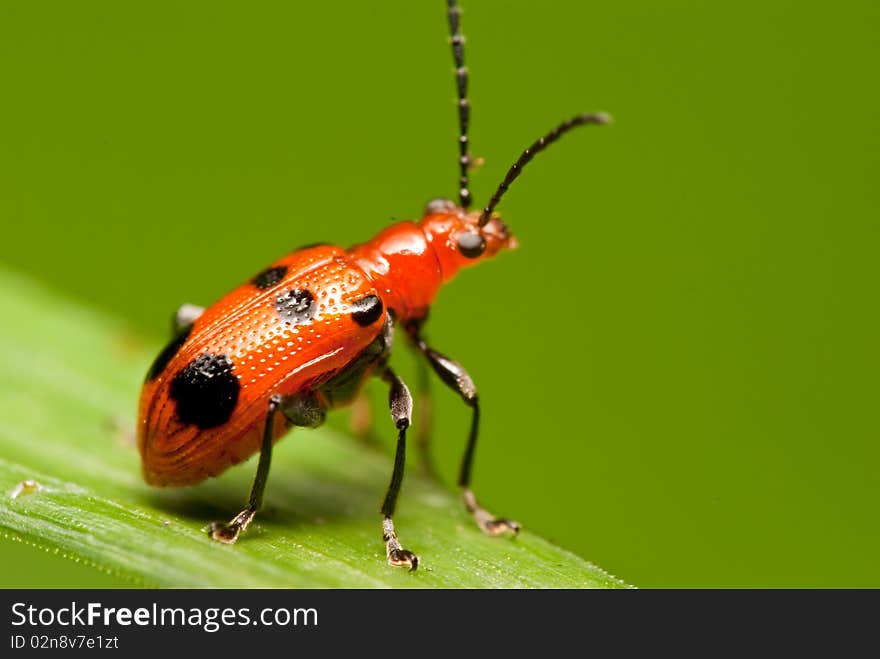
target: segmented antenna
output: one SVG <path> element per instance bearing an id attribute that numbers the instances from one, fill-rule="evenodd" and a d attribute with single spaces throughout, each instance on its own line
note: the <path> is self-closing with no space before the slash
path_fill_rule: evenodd
<path id="1" fill-rule="evenodd" d="M 511 167 L 479 217 L 478 226 L 482 227 L 489 221 L 491 214 L 511 184 L 520 174 L 525 165 L 533 159 L 535 155 L 541 152 L 567 132 L 578 126 L 589 124 L 605 124 L 610 123 L 611 117 L 603 112 L 594 114 L 580 114 L 564 122 L 536 141 L 525 150 Z"/>
<path id="2" fill-rule="evenodd" d="M 464 37 L 460 31 L 460 10 L 456 0 L 448 0 L 448 18 L 453 56 L 456 69 L 456 78 L 458 98 L 459 133 L 459 162 L 460 168 L 459 191 L 459 205 L 464 209 L 470 208 L 471 200 L 468 172 L 470 164 L 468 129 L 470 108 L 467 97 L 468 71 L 464 64 Z"/>

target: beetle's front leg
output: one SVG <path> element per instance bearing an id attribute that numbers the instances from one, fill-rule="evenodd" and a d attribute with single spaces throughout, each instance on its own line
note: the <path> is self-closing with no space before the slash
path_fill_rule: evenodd
<path id="1" fill-rule="evenodd" d="M 383 517 L 382 529 L 388 563 L 393 566 L 407 567 L 412 571 L 416 570 L 419 558 L 413 553 L 403 548 L 399 542 L 392 518 L 402 482 L 405 463 L 406 432 L 411 422 L 413 402 L 408 389 L 401 379 L 390 368 L 385 367 L 382 377 L 390 386 L 389 401 L 392 419 L 398 431 L 398 437 L 392 476 L 381 510 Z"/>
<path id="2" fill-rule="evenodd" d="M 472 411 L 471 425 L 467 444 L 461 465 L 458 483 L 462 490 L 463 499 L 466 507 L 481 530 L 490 535 L 498 535 L 506 532 L 516 535 L 521 527 L 518 522 L 504 518 L 497 518 L 480 506 L 470 486 L 472 466 L 479 427 L 480 412 L 478 396 L 473 381 L 461 365 L 428 347 L 418 334 L 417 328 L 411 326 L 410 331 L 415 343 L 439 377 L 445 384 L 457 392 Z"/>

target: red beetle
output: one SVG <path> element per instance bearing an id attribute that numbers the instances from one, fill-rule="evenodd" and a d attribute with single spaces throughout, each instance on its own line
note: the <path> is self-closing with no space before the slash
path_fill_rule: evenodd
<path id="1" fill-rule="evenodd" d="M 400 546 L 392 519 L 404 469 L 406 436 L 412 414 L 412 399 L 406 385 L 388 366 L 395 324 L 399 325 L 444 383 L 458 393 L 472 410 L 472 422 L 459 478 L 466 507 L 482 530 L 491 535 L 520 530 L 515 521 L 495 517 L 479 506 L 470 488 L 470 473 L 478 431 L 479 409 L 475 385 L 461 365 L 428 347 L 419 334 L 439 288 L 463 269 L 516 244 L 508 229 L 492 211 L 526 162 L 567 131 L 579 125 L 608 123 L 607 114 L 581 114 L 563 123 L 523 151 L 483 210 L 470 213 L 469 169 L 467 77 L 456 0 L 448 0 L 448 15 L 458 91 L 460 165 L 459 204 L 445 200 L 430 201 L 420 222 L 402 222 L 387 228 L 370 241 L 347 249 L 324 244 L 306 247 L 284 257 L 206 309 L 185 304 L 176 315 L 176 334 L 151 365 L 140 397 L 138 439 L 145 481 L 156 486 L 186 486 L 219 474 L 260 450 L 260 459 L 247 507 L 228 523 L 213 523 L 210 536 L 219 541 L 233 544 L 260 507 L 268 475 L 273 443 L 293 426 L 316 427 L 324 421 L 326 410 L 350 403 L 368 377 L 375 374 L 389 384 L 391 416 L 399 433 L 391 481 L 381 508 L 388 563 L 416 569 L 418 557 Z"/>

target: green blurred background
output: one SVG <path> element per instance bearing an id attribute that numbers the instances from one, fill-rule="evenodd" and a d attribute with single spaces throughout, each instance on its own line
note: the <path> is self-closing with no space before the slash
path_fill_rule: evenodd
<path id="1" fill-rule="evenodd" d="M 522 248 L 465 274 L 441 293 L 428 328 L 432 343 L 467 366 L 480 388 L 486 414 L 474 481 L 486 504 L 639 586 L 880 586 L 878 503 L 878 228 L 877 29 L 880 5 L 872 2 L 623 2 L 463 0 L 471 83 L 473 152 L 487 160 L 472 182 L 477 202 L 485 200 L 518 153 L 535 137 L 575 111 L 606 110 L 616 117 L 613 127 L 581 129 L 537 159 L 500 206 Z M 442 2 L 259 3 L 255 2 L 6 2 L 0 20 L 0 209 L 2 262 L 123 317 L 157 346 L 167 330 L 169 313 L 184 301 L 208 303 L 298 244 L 324 240 L 346 245 L 366 239 L 394 219 L 417 217 L 426 199 L 454 195 L 456 175 L 454 89 Z M 3 540 L 0 562 L 19 566 L 3 585 L 113 585 L 111 576 Z M 444 476 L 452 483 L 469 419 L 457 398 L 437 385 L 436 451 Z M 380 401 L 376 429 L 392 434 Z M 412 361 L 398 354 L 395 361 L 412 381 Z"/>

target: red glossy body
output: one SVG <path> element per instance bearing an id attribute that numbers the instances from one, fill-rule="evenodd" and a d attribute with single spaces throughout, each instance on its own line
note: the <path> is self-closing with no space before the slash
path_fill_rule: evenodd
<path id="1" fill-rule="evenodd" d="M 296 251 L 272 264 L 285 276 L 265 288 L 246 282 L 206 309 L 173 354 L 161 356 L 160 370 L 151 373 L 143 387 L 139 408 L 138 439 L 145 481 L 158 486 L 194 484 L 248 458 L 259 450 L 269 397 L 320 393 L 320 386 L 345 371 L 382 331 L 388 312 L 397 323 L 423 318 L 442 284 L 452 278 L 461 267 L 475 263 L 515 244 L 503 224 L 494 218 L 480 230 L 487 244 L 483 255 L 477 258 L 467 258 L 458 252 L 457 241 L 462 232 L 476 232 L 477 213 L 468 214 L 450 203 L 442 212 L 431 212 L 418 223 L 402 222 L 385 229 L 372 240 L 347 250 L 332 246 L 319 246 Z M 221 423 L 205 427 L 183 421 L 172 393 L 173 380 L 194 360 L 205 353 L 224 356 L 231 364 L 231 372 L 240 387 L 232 413 Z M 279 296 L 290 290 L 308 290 L 315 301 L 314 314 L 305 322 L 289 323 L 280 316 L 275 303 Z M 370 295 L 377 295 L 383 302 L 382 314 L 365 326 L 353 320 L 354 303 Z M 279 411 L 273 427 L 276 441 L 290 428 Z M 361 374 L 362 380 L 371 374 L 369 368 Z M 340 402 L 325 400 L 327 408 Z"/>

